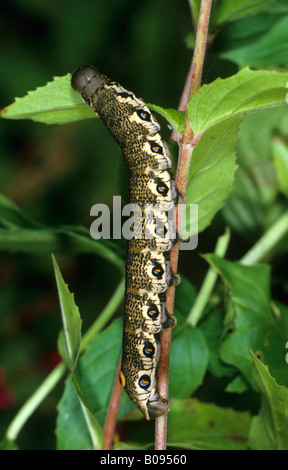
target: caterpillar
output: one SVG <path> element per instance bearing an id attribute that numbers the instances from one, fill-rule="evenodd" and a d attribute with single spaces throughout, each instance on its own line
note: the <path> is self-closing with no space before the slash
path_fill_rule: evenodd
<path id="1" fill-rule="evenodd" d="M 147 221 L 141 212 L 139 223 L 134 223 L 132 236 L 127 243 L 125 304 L 124 309 L 122 359 L 120 377 L 120 382 L 131 400 L 140 410 L 148 421 L 169 412 L 167 402 L 159 394 L 157 384 L 157 370 L 160 354 L 160 337 L 162 329 L 174 326 L 175 320 L 166 311 L 165 300 L 168 287 L 178 283 L 177 275 L 172 274 L 170 267 L 170 251 L 173 244 L 177 242 L 177 235 L 173 239 L 169 215 L 174 209 L 179 197 L 172 168 L 171 159 L 166 143 L 161 138 L 159 124 L 143 101 L 117 83 L 109 79 L 92 66 L 82 66 L 73 73 L 71 81 L 72 88 L 81 94 L 83 100 L 99 117 L 121 147 L 129 175 L 129 191 L 130 203 L 139 206 L 143 212 L 147 205 L 155 209 Z"/>

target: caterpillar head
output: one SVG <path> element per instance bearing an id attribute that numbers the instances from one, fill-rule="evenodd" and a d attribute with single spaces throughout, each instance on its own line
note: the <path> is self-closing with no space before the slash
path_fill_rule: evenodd
<path id="1" fill-rule="evenodd" d="M 139 409 L 144 415 L 147 420 L 154 419 L 161 416 L 169 411 L 167 402 L 162 399 L 153 384 L 156 380 L 151 380 L 151 376 L 144 372 L 139 371 L 134 378 L 132 382 L 130 378 L 130 380 L 126 381 L 125 376 L 122 369 L 119 377 L 121 385 L 126 391 L 128 395 L 131 400 Z"/>
<path id="2" fill-rule="evenodd" d="M 72 75 L 71 84 L 74 90 L 80 93 L 85 103 L 89 104 L 91 96 L 93 95 L 102 83 L 106 81 L 106 76 L 100 73 L 95 67 L 91 66 L 80 66 Z"/>

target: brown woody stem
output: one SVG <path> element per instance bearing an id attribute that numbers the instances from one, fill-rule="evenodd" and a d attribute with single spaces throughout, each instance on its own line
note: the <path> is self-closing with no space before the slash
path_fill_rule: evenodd
<path id="1" fill-rule="evenodd" d="M 212 0 L 202 0 L 199 17 L 194 53 L 191 67 L 189 72 L 190 86 L 186 83 L 180 104 L 181 108 L 184 109 L 184 103 L 186 100 L 185 107 L 192 96 L 200 87 L 208 32 L 211 7 Z M 181 195 L 185 195 L 190 164 L 193 150 L 197 142 L 193 142 L 193 133 L 186 113 L 185 125 L 183 134 L 179 142 L 179 160 L 176 181 L 177 188 Z M 172 330 L 169 328 L 163 331 L 161 337 L 161 355 L 158 370 L 158 386 L 160 395 L 164 400 L 168 400 L 169 366 L 171 336 Z M 167 414 L 156 419 L 155 436 L 155 450 L 166 450 Z M 171 249 L 170 260 L 171 269 L 173 273 L 177 272 L 179 252 L 179 243 Z M 168 289 L 166 297 L 166 308 L 169 313 L 174 310 L 175 285 Z M 177 213 L 176 229 L 179 234 L 181 223 L 181 213 Z"/>
<path id="2" fill-rule="evenodd" d="M 105 424 L 104 429 L 104 444 L 101 450 L 110 450 L 112 447 L 113 438 L 115 430 L 116 421 L 121 398 L 122 390 L 119 380 L 119 376 L 121 367 L 121 357 L 120 359 L 115 376 L 113 388 L 107 412 Z"/>

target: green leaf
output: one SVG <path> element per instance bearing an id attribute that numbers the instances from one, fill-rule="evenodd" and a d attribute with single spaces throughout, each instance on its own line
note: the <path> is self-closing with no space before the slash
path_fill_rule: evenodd
<path id="1" fill-rule="evenodd" d="M 31 119 L 35 121 L 50 124 L 62 124 L 85 119 L 98 117 L 82 100 L 80 94 L 73 90 L 71 86 L 71 75 L 69 72 L 66 76 L 54 78 L 53 82 L 49 82 L 44 86 L 30 92 L 22 98 L 16 98 L 14 103 L 1 110 L 1 117 L 7 119 Z M 166 119 L 176 132 L 181 132 L 184 127 L 185 113 L 172 109 L 164 109 L 156 105 L 149 104 L 148 106 L 162 115 Z"/>
<path id="2" fill-rule="evenodd" d="M 228 21 L 233 21 L 237 19 L 256 14 L 258 12 L 264 9 L 265 7 L 273 2 L 273 0 L 234 0 L 232 3 L 231 0 L 220 0 L 217 10 L 217 23 L 221 24 Z"/>
<path id="3" fill-rule="evenodd" d="M 185 400 L 175 399 L 169 401 L 170 411 L 168 415 L 167 444 L 170 448 L 198 450 L 247 450 L 247 442 L 251 418 L 249 412 L 241 412 L 211 404 L 202 403 L 195 399 L 190 398 Z M 117 442 L 114 450 L 141 449 L 147 448 L 147 442 L 151 442 L 151 433 L 153 433 L 153 428 L 148 426 L 131 427 L 132 422 L 127 420 L 121 423 L 122 436 L 125 436 L 125 442 Z M 148 447 L 153 448 L 153 443 Z"/>
<path id="4" fill-rule="evenodd" d="M 199 325 L 199 328 L 203 334 L 207 343 L 209 350 L 209 369 L 212 374 L 217 377 L 228 376 L 235 373 L 235 369 L 222 361 L 220 357 L 220 348 L 222 343 L 222 339 L 224 330 L 224 317 L 225 313 L 221 310 L 213 310 L 204 319 Z"/>
<path id="5" fill-rule="evenodd" d="M 288 116 L 287 107 L 282 107 L 264 110 L 258 113 L 248 115 L 240 125 L 239 138 L 239 142 L 237 146 L 237 152 L 240 164 L 247 170 L 256 172 L 254 158 L 255 155 L 266 162 L 271 161 L 271 140 L 277 135 L 281 135 L 285 136 L 287 132 L 288 122 Z M 255 134 L 257 135 L 257 139 L 255 138 Z M 259 164 L 257 160 L 257 165 Z"/>
<path id="6" fill-rule="evenodd" d="M 253 169 L 252 174 L 241 167 L 237 171 L 235 181 L 235 187 L 222 210 L 223 215 L 226 221 L 232 229 L 240 233 L 243 238 L 248 240 L 251 242 L 261 236 L 267 225 L 265 207 L 261 201 L 258 189 L 255 184 L 255 181 L 253 177 Z M 256 170 L 261 174 L 261 170 L 264 165 L 259 164 Z"/>
<path id="7" fill-rule="evenodd" d="M 231 393 L 238 393 L 240 394 L 247 391 L 249 387 L 243 376 L 239 374 L 229 383 L 225 389 L 226 392 Z"/>
<path id="8" fill-rule="evenodd" d="M 99 423 L 91 409 L 90 402 L 87 401 L 86 394 L 87 384 L 85 384 L 85 393 L 79 378 L 78 371 L 75 370 L 69 377 L 66 384 L 66 388 L 64 394 L 64 402 L 60 402 L 56 433 L 58 440 L 57 447 L 61 450 L 72 450 L 101 449 L 103 445 L 104 441 L 103 431 Z"/>
<path id="9" fill-rule="evenodd" d="M 54 269 L 57 285 L 61 308 L 63 326 L 63 330 L 59 337 L 58 345 L 61 356 L 71 372 L 71 379 L 74 390 L 78 398 L 85 421 L 93 444 L 93 448 L 98 449 L 102 447 L 104 441 L 103 432 L 98 422 L 90 409 L 89 404 L 86 399 L 86 395 L 78 375 L 77 363 L 80 350 L 81 336 L 81 320 L 78 308 L 75 304 L 73 295 L 69 292 L 67 284 L 65 284 L 54 256 L 52 255 Z"/>
<path id="10" fill-rule="evenodd" d="M 248 412 L 242 412 L 236 411 L 230 408 L 224 408 L 211 404 L 201 403 L 194 399 L 176 400 L 171 402 L 171 411 L 169 415 L 169 425 L 167 433 L 167 442 L 170 446 L 190 449 L 213 450 L 243 450 L 247 449 L 247 440 L 251 418 Z"/>
<path id="11" fill-rule="evenodd" d="M 151 104 L 147 104 L 148 107 L 152 110 L 156 111 L 166 119 L 176 133 L 180 133 L 183 132 L 184 128 L 185 120 L 185 112 L 183 111 L 178 111 L 174 109 L 165 109 L 157 105 Z"/>
<path id="12" fill-rule="evenodd" d="M 288 74 L 271 71 L 252 71 L 247 68 L 226 79 L 217 79 L 211 84 L 202 86 L 198 92 L 193 96 L 187 106 L 189 121 L 194 133 L 194 142 L 199 141 L 193 151 L 190 169 L 188 177 L 187 196 L 187 204 L 188 208 L 186 217 L 188 221 L 189 204 L 199 204 L 198 232 L 200 232 L 207 227 L 216 213 L 223 205 L 233 186 L 236 167 L 235 158 L 235 150 L 238 126 L 245 115 L 263 109 L 286 105 L 286 83 L 288 79 Z M 187 232 L 193 234 L 185 219 L 183 223 Z"/>
<path id="13" fill-rule="evenodd" d="M 287 6 L 285 11 L 273 11 L 272 6 L 261 14 L 235 22 L 224 29 L 223 33 L 219 39 L 223 45 L 223 50 L 220 54 L 221 58 L 237 63 L 239 67 L 248 66 L 258 68 L 278 66 L 287 66 L 288 48 L 286 37 L 288 23 Z"/>
<path id="14" fill-rule="evenodd" d="M 183 220 L 181 233 L 183 230 L 192 236 L 195 232 L 195 224 L 193 227 L 193 219 L 190 227 L 189 204 L 198 204 L 198 233 L 202 232 L 210 223 L 215 214 L 221 209 L 233 186 L 236 167 L 235 147 L 237 140 L 237 132 L 241 118 L 235 118 L 228 121 L 222 122 L 209 129 L 204 133 L 196 147 L 194 148 L 188 177 L 186 194 L 187 200 L 187 204 L 186 219 Z"/>
<path id="15" fill-rule="evenodd" d="M 283 386 L 278 385 L 274 378 L 270 374 L 268 368 L 256 356 L 251 350 L 252 364 L 253 374 L 260 390 L 261 400 L 261 407 L 258 416 L 253 418 L 249 439 L 249 443 L 252 449 L 257 450 L 288 450 L 288 389 Z"/>
<path id="16" fill-rule="evenodd" d="M 14 103 L 1 110 L 1 117 L 7 119 L 31 119 L 35 121 L 50 124 L 63 124 L 84 119 L 96 117 L 95 113 L 92 112 L 90 108 L 83 103 L 79 94 L 72 89 L 71 84 L 71 75 L 70 73 L 62 77 L 55 77 L 53 82 L 48 82 L 45 86 L 39 87 L 36 90 L 28 92 L 28 94 L 22 98 L 16 98 Z"/>
<path id="17" fill-rule="evenodd" d="M 272 4 L 269 6 L 265 12 L 266 13 L 267 11 L 267 14 L 281 14 L 288 13 L 288 6 L 286 0 L 273 0 Z"/>
<path id="18" fill-rule="evenodd" d="M 89 433 L 93 446 L 94 451 L 102 448 L 104 443 L 104 434 L 102 429 L 96 418 L 91 410 L 86 398 L 85 392 L 82 388 L 78 373 L 77 368 L 76 368 L 71 375 L 71 379 L 73 386 L 75 392 L 79 400 L 81 408 Z"/>
<path id="19" fill-rule="evenodd" d="M 188 315 L 192 306 L 196 300 L 197 294 L 196 290 L 194 286 L 185 276 L 181 274 L 181 281 L 177 289 L 177 294 L 175 300 L 175 308 L 185 319 Z"/>
<path id="20" fill-rule="evenodd" d="M 181 321 L 180 315 L 176 311 L 177 325 L 173 331 L 173 340 L 171 346 L 170 375 L 170 391 L 171 397 L 181 398 L 185 398 L 193 394 L 198 387 L 202 384 L 205 373 L 207 369 L 209 352 L 207 346 L 204 336 L 200 330 L 192 327 Z"/>
<path id="21" fill-rule="evenodd" d="M 235 180 L 235 186 L 222 210 L 225 220 L 231 228 L 251 243 L 258 239 L 269 226 L 278 219 L 283 211 L 283 204 L 279 196 L 279 185 L 276 177 L 275 166 L 272 160 L 274 136 L 278 134 L 285 136 L 288 125 L 288 113 L 285 107 L 263 111 L 247 116 L 241 124 L 238 136 L 240 141 L 237 146 L 237 160 L 239 164 Z"/>
<path id="22" fill-rule="evenodd" d="M 172 333 L 172 337 L 170 367 L 170 397 L 185 398 L 191 395 L 202 383 L 208 366 L 209 352 L 206 340 L 205 335 L 201 329 L 192 327 L 187 321 L 192 307 L 196 299 L 196 292 L 195 288 L 185 276 L 181 274 L 181 282 L 177 289 L 177 293 L 175 301 L 175 315 L 177 320 L 177 324 Z M 181 368 L 178 367 L 181 363 Z"/>
<path id="23" fill-rule="evenodd" d="M 249 347 L 258 353 L 269 366 L 272 372 L 280 383 L 288 385 L 287 366 L 283 359 L 283 352 L 278 344 L 285 344 L 288 336 L 288 317 L 284 309 L 277 318 L 273 313 L 271 308 L 270 287 L 270 269 L 267 265 L 244 266 L 239 263 L 228 261 L 211 254 L 204 257 L 220 275 L 226 290 L 226 295 L 231 306 L 234 310 L 234 318 L 230 318 L 230 330 L 223 342 L 220 351 L 220 357 L 226 363 L 234 366 L 243 376 L 253 388 L 257 390 L 257 385 L 252 375 Z"/>
<path id="24" fill-rule="evenodd" d="M 253 71 L 248 68 L 245 68 L 236 74 L 226 79 L 217 79 L 209 85 L 203 85 L 200 89 L 191 99 L 187 107 L 190 124 L 196 136 L 202 135 L 209 127 L 214 126 L 221 121 L 233 119 L 239 117 L 243 118 L 244 114 L 278 106 L 287 105 L 286 100 L 288 73 L 282 73 L 274 71 Z"/>
<path id="25" fill-rule="evenodd" d="M 77 371 L 79 379 L 81 383 L 82 390 L 85 390 L 85 401 L 89 406 L 90 410 L 96 418 L 98 423 L 102 426 L 104 425 L 106 414 L 118 364 L 121 353 L 122 341 L 122 319 L 116 319 L 107 328 L 93 338 L 87 346 L 86 350 L 79 359 L 77 366 Z M 82 413 L 80 404 L 76 396 L 72 384 L 70 377 L 66 382 L 64 393 L 58 406 L 59 415 L 58 415 L 56 432 L 57 438 L 57 448 L 66 450 L 70 449 L 79 450 L 92 449 L 90 436 Z M 123 394 L 119 412 L 119 418 L 135 408 L 126 395 L 127 394 Z"/>
<path id="26" fill-rule="evenodd" d="M 60 303 L 63 326 L 63 330 L 59 340 L 59 348 L 61 356 L 71 372 L 75 369 L 80 349 L 81 337 L 81 320 L 79 310 L 74 301 L 74 296 L 70 292 L 62 277 L 59 267 L 54 256 L 52 254 L 52 259 L 57 286 Z"/>

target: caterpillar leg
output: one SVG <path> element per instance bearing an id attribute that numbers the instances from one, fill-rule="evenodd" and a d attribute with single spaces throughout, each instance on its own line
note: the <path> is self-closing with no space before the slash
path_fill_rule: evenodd
<path id="1" fill-rule="evenodd" d="M 167 273 L 167 277 L 168 287 L 175 286 L 179 285 L 181 281 L 181 278 L 179 274 L 173 273 L 169 268 L 169 272 Z"/>
<path id="2" fill-rule="evenodd" d="M 162 323 L 162 325 L 161 323 L 163 329 L 172 328 L 176 327 L 177 321 L 176 317 L 172 314 L 170 315 L 166 308 L 163 316 Z"/>
<path id="3" fill-rule="evenodd" d="M 149 415 L 149 419 L 154 419 L 159 417 L 169 412 L 168 402 L 161 397 L 160 397 L 158 393 L 156 393 L 155 396 L 150 399 L 147 404 L 147 410 Z"/>

